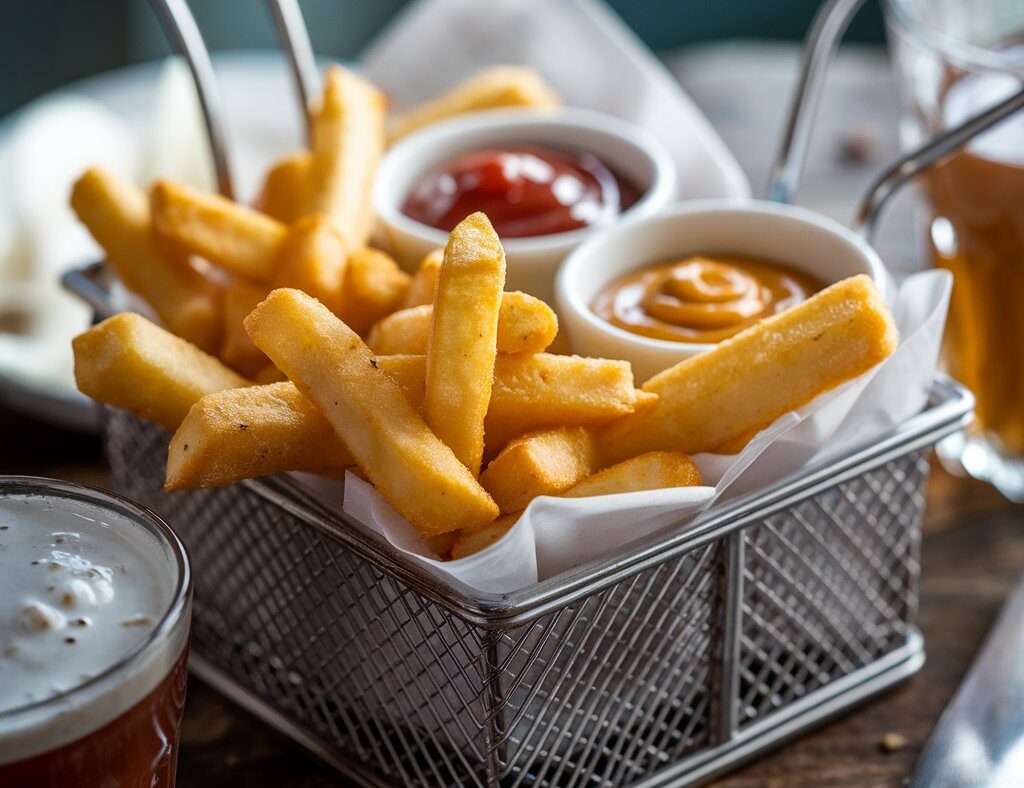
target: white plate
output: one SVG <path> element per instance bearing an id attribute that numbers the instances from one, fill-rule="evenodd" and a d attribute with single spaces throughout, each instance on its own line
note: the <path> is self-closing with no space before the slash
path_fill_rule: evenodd
<path id="1" fill-rule="evenodd" d="M 0 275 L 4 248 L 29 238 L 29 247 L 40 250 L 46 265 L 39 275 L 47 297 L 56 299 L 60 309 L 75 310 L 74 305 L 54 294 L 61 271 L 99 259 L 99 251 L 81 230 L 76 231 L 65 203 L 73 178 L 90 163 L 101 163 L 143 183 L 158 175 L 209 185 L 208 155 L 190 83 L 180 66 L 170 74 L 162 61 L 128 67 L 81 81 L 39 98 L 0 123 L 0 174 L 8 188 L 0 192 Z M 253 196 L 266 166 L 275 158 L 301 145 L 301 124 L 288 72 L 280 54 L 272 52 L 239 52 L 216 56 L 215 65 L 228 114 L 236 187 L 241 198 Z M 88 326 L 88 311 L 69 315 L 59 328 L 46 333 L 47 341 L 66 348 L 56 370 L 39 373 L 38 344 L 25 342 L 20 349 L 7 334 L 0 356 L 0 402 L 25 414 L 71 429 L 94 430 L 98 427 L 95 405 L 75 389 L 70 373 L 70 338 Z M 47 171 L 41 186 L 37 179 L 12 177 L 13 167 L 28 170 L 27 157 L 41 156 Z M 53 223 L 26 219 L 60 210 Z"/>

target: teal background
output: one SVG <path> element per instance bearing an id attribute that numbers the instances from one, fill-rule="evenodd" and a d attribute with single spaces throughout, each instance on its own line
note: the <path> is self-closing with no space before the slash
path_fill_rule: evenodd
<path id="1" fill-rule="evenodd" d="M 0 0 L 0 117 L 38 95 L 73 80 L 130 63 L 154 59 L 169 51 L 147 0 Z M 612 0 L 611 5 L 654 51 L 668 51 L 699 42 L 732 38 L 801 39 L 821 0 Z M 353 58 L 404 4 L 406 0 L 303 0 L 302 6 L 317 53 L 342 58 Z M 192 0 L 191 6 L 211 50 L 275 47 L 267 5 L 261 0 Z M 875 41 L 882 40 L 882 17 L 877 4 L 869 4 L 851 27 L 848 40 Z M 486 0 L 480 0 L 481 11 L 486 10 Z"/>

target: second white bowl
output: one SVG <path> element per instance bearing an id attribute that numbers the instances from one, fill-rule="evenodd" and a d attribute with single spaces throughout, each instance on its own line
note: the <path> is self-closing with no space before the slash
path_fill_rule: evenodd
<path id="1" fill-rule="evenodd" d="M 563 330 L 567 332 L 572 351 L 579 354 L 629 360 L 638 383 L 684 359 L 708 350 L 715 345 L 669 341 L 641 336 L 612 325 L 592 311 L 594 300 L 620 277 L 648 266 L 698 255 L 734 255 L 790 267 L 828 285 L 857 274 L 869 274 L 885 295 L 890 290 L 889 277 L 879 255 L 857 234 L 825 216 L 795 206 L 764 202 L 714 199 L 691 201 L 666 208 L 651 216 L 623 222 L 590 238 L 568 256 L 560 268 L 556 283 L 558 312 Z"/>

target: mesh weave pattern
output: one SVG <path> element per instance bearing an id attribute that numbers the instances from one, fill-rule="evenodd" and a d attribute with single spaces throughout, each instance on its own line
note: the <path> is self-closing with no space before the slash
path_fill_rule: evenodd
<path id="1" fill-rule="evenodd" d="M 107 449 L 117 489 L 165 516 L 189 547 L 196 575 L 192 648 L 241 687 L 274 708 L 338 756 L 369 768 L 391 783 L 428 786 L 617 786 L 635 784 L 718 743 L 721 687 L 732 685 L 723 672 L 723 624 L 729 592 L 742 587 L 737 696 L 731 699 L 741 728 L 902 646 L 915 616 L 922 490 L 929 466 L 919 453 L 906 455 L 744 527 L 743 586 L 729 578 L 724 538 L 704 544 L 516 628 L 485 630 L 382 572 L 371 560 L 245 486 L 166 494 L 161 490 L 168 439 L 165 432 L 112 409 L 106 416 Z"/>

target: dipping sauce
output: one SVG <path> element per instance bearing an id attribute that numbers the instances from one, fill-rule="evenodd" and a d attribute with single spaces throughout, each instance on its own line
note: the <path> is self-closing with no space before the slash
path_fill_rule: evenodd
<path id="1" fill-rule="evenodd" d="M 591 153 L 572 153 L 539 147 L 522 146 L 508 149 L 486 149 L 461 155 L 424 177 L 405 199 L 402 211 L 410 218 L 448 232 L 471 212 L 482 211 L 486 213 L 499 236 L 505 238 L 541 236 L 609 223 L 638 201 L 641 192 Z"/>
<path id="2" fill-rule="evenodd" d="M 808 276 L 779 265 L 733 257 L 705 257 L 697 256 L 644 269 L 618 280 L 598 298 L 593 307 L 595 313 L 613 325 L 636 334 L 658 339 L 694 343 L 715 343 L 730 337 L 763 318 L 784 310 L 806 299 L 825 285 Z"/>
<path id="3" fill-rule="evenodd" d="M 152 636 L 175 597 L 178 573 L 173 557 L 155 536 L 115 511 L 81 501 L 43 495 L 0 495 L 0 785 L 173 785 L 177 735 L 183 705 L 186 673 L 187 617 L 176 622 L 129 661 L 117 664 Z"/>

